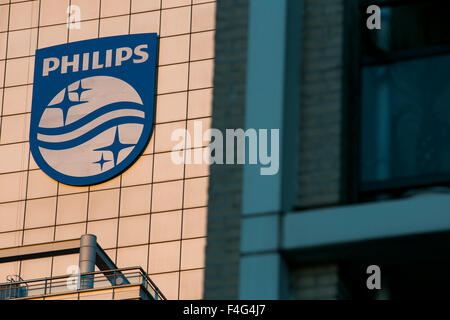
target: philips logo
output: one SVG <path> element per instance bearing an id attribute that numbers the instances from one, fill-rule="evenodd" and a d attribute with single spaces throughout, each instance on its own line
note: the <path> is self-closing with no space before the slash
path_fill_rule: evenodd
<path id="1" fill-rule="evenodd" d="M 30 134 L 30 145 L 33 156 L 39 167 L 51 177 L 63 183 L 73 185 L 90 185 L 103 182 L 119 174 L 131 165 L 144 150 L 150 138 L 153 126 L 156 53 L 157 38 L 156 34 L 142 34 L 90 40 L 42 49 L 36 52 L 36 67 L 34 84 Z"/>
<path id="2" fill-rule="evenodd" d="M 61 59 L 54 57 L 45 58 L 43 61 L 42 76 L 48 76 L 50 72 L 59 70 L 61 74 L 67 74 L 70 67 L 72 72 L 76 72 L 80 71 L 80 64 L 81 66 L 81 71 L 95 70 L 97 69 L 108 68 L 112 66 L 118 67 L 132 58 L 132 63 L 143 63 L 148 60 L 149 56 L 146 50 L 148 50 L 148 44 L 141 44 L 133 49 L 128 47 L 117 48 L 113 54 L 113 50 L 109 49 L 102 53 L 98 51 L 82 53 L 83 54 L 75 54 L 70 57 L 66 55 L 61 57 Z"/>

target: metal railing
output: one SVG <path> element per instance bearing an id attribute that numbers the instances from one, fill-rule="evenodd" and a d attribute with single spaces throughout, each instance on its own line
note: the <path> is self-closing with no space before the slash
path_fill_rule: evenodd
<path id="1" fill-rule="evenodd" d="M 18 275 L 8 275 L 6 280 L 9 282 L 2 284 L 0 284 L 0 300 L 5 300 L 18 298 L 22 296 L 27 294 L 27 289 L 28 289 L 26 285 L 18 285 L 18 282 L 22 282 L 24 280 Z"/>
<path id="2" fill-rule="evenodd" d="M 29 280 L 12 281 L 0 284 L 0 300 L 24 298 L 73 293 L 73 292 L 94 291 L 100 289 L 104 289 L 120 287 L 132 285 L 139 285 L 155 300 L 166 300 L 164 295 L 141 267 L 130 267 L 111 270 L 86 273 L 79 275 L 75 274 Z"/>

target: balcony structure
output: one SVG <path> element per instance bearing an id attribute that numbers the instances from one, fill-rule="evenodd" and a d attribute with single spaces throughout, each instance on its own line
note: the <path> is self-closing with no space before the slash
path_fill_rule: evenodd
<path id="1" fill-rule="evenodd" d="M 81 239 L 10 248 L 0 249 L 0 263 L 77 253 L 79 253 L 79 262 L 78 271 L 73 274 L 38 279 L 24 280 L 17 276 L 9 276 L 6 283 L 0 283 L 0 300 L 124 300 L 128 299 L 139 300 L 165 300 L 166 298 L 141 267 L 117 268 L 113 262 L 98 244 L 94 235 L 83 235 Z M 95 271 L 95 265 L 101 270 Z"/>

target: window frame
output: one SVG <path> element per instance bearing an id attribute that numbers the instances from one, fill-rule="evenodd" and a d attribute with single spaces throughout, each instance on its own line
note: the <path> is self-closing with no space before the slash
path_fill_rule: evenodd
<path id="1" fill-rule="evenodd" d="M 450 55 L 450 44 L 425 47 L 426 48 L 404 50 L 393 53 L 389 53 L 382 57 L 373 57 L 363 56 L 361 38 L 362 34 L 361 25 L 362 19 L 369 17 L 365 10 L 369 5 L 388 6 L 393 6 L 411 4 L 428 0 L 345 0 L 344 19 L 343 64 L 344 68 L 343 83 L 343 100 L 342 117 L 343 121 L 342 140 L 342 198 L 344 203 L 357 203 L 375 200 L 377 195 L 387 195 L 394 198 L 401 197 L 405 192 L 424 188 L 440 186 L 450 186 L 450 173 L 402 178 L 397 178 L 386 181 L 363 183 L 361 179 L 361 167 L 362 121 L 361 117 L 362 109 L 362 72 L 364 67 L 378 65 L 387 65 L 397 62 L 444 55 Z"/>

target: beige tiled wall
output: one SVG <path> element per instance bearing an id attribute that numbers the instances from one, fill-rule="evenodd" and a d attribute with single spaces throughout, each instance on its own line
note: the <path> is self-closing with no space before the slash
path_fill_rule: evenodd
<path id="1" fill-rule="evenodd" d="M 206 207 L 209 169 L 207 165 L 175 165 L 170 159 L 170 151 L 177 142 L 170 141 L 171 132 L 179 127 L 193 131 L 194 121 L 201 121 L 205 131 L 210 126 L 213 71 L 215 20 L 215 0 L 210 0 L 0 0 L 0 248 L 28 244 L 76 238 L 87 232 L 97 234 L 99 242 L 119 267 L 141 265 L 169 299 L 200 299 L 203 293 L 204 251 L 206 240 Z M 156 123 L 152 138 L 143 156 L 127 171 L 117 178 L 100 185 L 88 187 L 71 187 L 53 181 L 38 168 L 31 156 L 28 141 L 35 49 L 70 42 L 108 36 L 156 31 L 160 36 L 160 54 L 158 70 Z M 9 274 L 19 274 L 25 279 L 65 274 L 68 265 L 77 264 L 78 255 L 0 264 L 0 283 Z M 67 10 L 68 5 L 78 5 L 81 9 L 81 29 L 66 28 Z"/>

